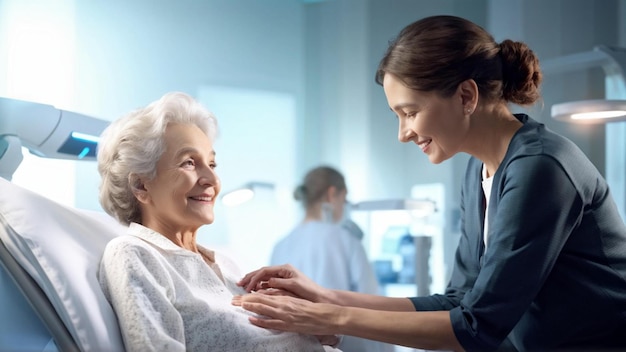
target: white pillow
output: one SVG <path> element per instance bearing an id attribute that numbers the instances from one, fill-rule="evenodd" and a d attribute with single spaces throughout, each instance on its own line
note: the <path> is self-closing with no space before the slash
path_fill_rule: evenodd
<path id="1" fill-rule="evenodd" d="M 115 314 L 101 291 L 97 278 L 97 272 L 102 254 L 107 243 L 114 237 L 125 233 L 126 228 L 111 217 L 104 213 L 77 209 L 65 206 L 16 185 L 0 177 L 0 216 L 8 229 L 0 232 L 1 239 L 13 256 L 40 286 L 49 299 L 79 347 L 83 351 L 120 351 L 124 349 Z"/>

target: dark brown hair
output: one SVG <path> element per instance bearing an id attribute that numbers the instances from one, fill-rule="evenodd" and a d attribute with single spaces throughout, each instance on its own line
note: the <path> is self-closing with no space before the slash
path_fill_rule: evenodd
<path id="1" fill-rule="evenodd" d="M 422 91 L 434 91 L 445 97 L 451 96 L 461 82 L 471 78 L 476 82 L 481 97 L 489 101 L 502 100 L 520 105 L 530 105 L 540 98 L 539 88 L 542 78 L 537 57 L 525 43 L 508 40 L 498 44 L 486 30 L 470 21 L 454 16 L 441 15 L 424 18 L 406 26 L 390 44 L 378 67 L 375 78 L 377 83 L 382 85 L 384 76 L 388 73 L 396 76 L 409 88 Z"/>
<path id="2" fill-rule="evenodd" d="M 305 177 L 302 184 L 295 189 L 294 194 L 294 198 L 302 202 L 305 209 L 307 209 L 321 200 L 329 188 L 333 186 L 339 191 L 345 190 L 346 186 L 344 176 L 337 170 L 328 166 L 319 166 L 309 171 Z"/>

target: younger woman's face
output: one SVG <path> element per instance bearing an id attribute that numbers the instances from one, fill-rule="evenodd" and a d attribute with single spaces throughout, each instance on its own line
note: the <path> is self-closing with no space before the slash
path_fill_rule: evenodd
<path id="1" fill-rule="evenodd" d="M 407 87 L 399 78 L 391 74 L 385 74 L 383 82 L 383 87 L 390 108 L 397 116 L 399 125 L 398 138 L 400 142 L 415 142 L 428 157 L 431 163 L 437 164 L 450 158 L 461 150 L 466 140 L 469 126 L 469 115 L 464 110 L 461 98 L 457 92 L 447 99 L 433 92 L 418 91 Z"/>

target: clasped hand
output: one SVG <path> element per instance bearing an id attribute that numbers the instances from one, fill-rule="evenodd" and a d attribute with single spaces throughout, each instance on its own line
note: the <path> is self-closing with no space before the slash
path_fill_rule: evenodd
<path id="1" fill-rule="evenodd" d="M 337 306 L 323 303 L 315 303 L 324 301 L 324 294 L 327 290 L 316 284 L 310 279 L 289 265 L 266 267 L 249 273 L 237 284 L 244 288 L 249 294 L 233 297 L 232 305 L 240 306 L 244 309 L 259 315 L 248 318 L 252 324 L 265 328 L 316 335 L 325 344 L 335 344 L 328 343 L 329 339 L 336 340 L 333 329 L 335 321 L 339 318 L 339 311 Z"/>

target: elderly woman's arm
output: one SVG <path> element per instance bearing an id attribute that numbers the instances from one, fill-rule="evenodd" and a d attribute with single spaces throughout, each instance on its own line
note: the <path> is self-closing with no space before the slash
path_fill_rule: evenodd
<path id="1" fill-rule="evenodd" d="M 170 297 L 173 293 L 169 286 L 166 270 L 153 270 L 162 263 L 139 243 L 139 245 L 115 239 L 107 246 L 102 259 L 99 274 L 99 280 L 106 297 L 112 305 L 117 316 L 124 342 L 127 351 L 185 351 L 185 339 L 183 321 L 178 311 L 173 305 Z"/>

